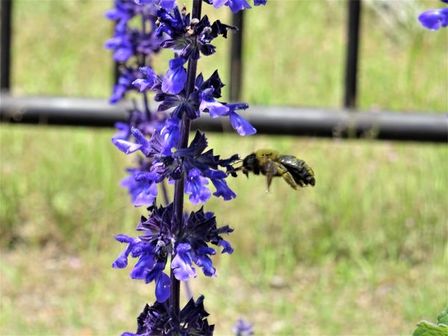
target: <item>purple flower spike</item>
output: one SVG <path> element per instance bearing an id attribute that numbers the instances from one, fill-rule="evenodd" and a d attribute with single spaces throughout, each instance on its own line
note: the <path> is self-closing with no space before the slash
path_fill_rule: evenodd
<path id="1" fill-rule="evenodd" d="M 185 7 L 179 8 L 177 0 L 113 0 L 114 8 L 105 15 L 115 23 L 114 35 L 106 43 L 106 48 L 112 51 L 114 60 L 118 63 L 119 76 L 110 99 L 115 104 L 132 93 L 131 104 L 128 109 L 128 121 L 115 123 L 117 131 L 112 139 L 113 145 L 126 154 L 136 153 L 136 165 L 127 169 L 127 176 L 120 184 L 127 189 L 135 206 L 147 206 L 148 217 L 142 216 L 136 227 L 137 237 L 132 237 L 122 234 L 115 238 L 125 246 L 113 263 L 114 268 L 125 268 L 130 264 L 129 257 L 136 259 L 129 272 L 131 278 L 154 284 L 156 302 L 151 306 L 147 305 L 137 319 L 137 331 L 122 333 L 125 336 L 172 335 L 192 335 L 213 336 L 214 326 L 208 324 L 202 297 L 189 301 L 182 310 L 179 306 L 179 281 L 185 281 L 198 275 L 198 267 L 206 277 L 218 275 L 211 258 L 218 252 L 231 254 L 234 250 L 225 237 L 234 230 L 228 225 L 218 226 L 213 212 L 205 212 L 203 208 L 188 214 L 184 212 L 182 191 L 189 196 L 189 200 L 194 205 L 207 202 L 212 194 L 225 200 L 237 197 L 226 182 L 229 176 L 237 177 L 237 163 L 241 162 L 238 153 L 223 159 L 208 147 L 207 137 L 198 130 L 193 139 L 189 141 L 188 125 L 192 119 L 200 118 L 201 112 L 208 113 L 212 118 L 227 117 L 235 130 L 241 135 L 250 135 L 256 132 L 250 123 L 238 114 L 238 110 L 248 108 L 247 104 L 230 104 L 221 101 L 223 84 L 216 69 L 208 79 L 197 73 L 197 62 L 203 56 L 215 54 L 216 48 L 213 41 L 219 37 L 227 38 L 229 34 L 238 28 L 223 23 L 219 20 L 211 21 L 208 16 L 201 14 L 201 6 L 204 1 L 217 8 L 227 5 L 234 13 L 250 8 L 253 2 L 254 6 L 265 5 L 268 0 L 194 0 L 191 14 Z M 158 75 L 152 67 L 153 56 L 162 49 L 171 49 L 174 54 L 163 77 Z M 164 189 L 165 206 L 159 205 L 158 192 L 159 183 L 176 183 L 173 202 L 169 202 L 169 193 Z M 240 325 L 238 335 L 248 335 L 246 325 Z"/>
<path id="2" fill-rule="evenodd" d="M 185 61 L 182 57 L 178 57 L 173 59 L 169 61 L 169 69 L 166 73 L 163 79 L 162 86 L 162 91 L 166 93 L 177 94 L 181 92 L 184 88 L 187 78 L 187 72 L 183 66 Z"/>
<path id="3" fill-rule="evenodd" d="M 423 26 L 428 29 L 431 30 L 435 31 L 443 27 L 447 27 L 448 25 L 448 8 L 441 8 L 439 9 L 433 9 L 426 11 L 419 15 L 418 19 Z"/>

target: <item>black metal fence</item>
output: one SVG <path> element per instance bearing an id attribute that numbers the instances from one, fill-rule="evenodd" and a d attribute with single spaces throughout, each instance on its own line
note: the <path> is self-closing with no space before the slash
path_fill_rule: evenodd
<path id="1" fill-rule="evenodd" d="M 357 100 L 358 67 L 362 0 L 347 0 L 347 33 L 344 94 L 342 107 L 338 109 L 275 107 L 255 107 L 251 109 L 254 113 L 249 112 L 243 115 L 257 128 L 259 134 L 280 134 L 284 135 L 353 138 L 442 142 L 448 142 L 448 115 L 387 112 L 362 112 L 356 110 Z M 1 0 L 1 9 L 0 118 L 0 122 L 78 126 L 111 127 L 117 121 L 126 119 L 126 105 L 110 106 L 105 100 L 62 97 L 17 97 L 10 94 L 10 83 L 13 0 Z M 233 35 L 230 56 L 230 100 L 235 101 L 239 100 L 242 86 L 243 60 L 244 11 L 233 15 L 233 24 L 241 28 Z M 209 118 L 202 118 L 192 125 L 205 130 L 221 132 L 230 129 L 226 124 L 218 120 Z"/>

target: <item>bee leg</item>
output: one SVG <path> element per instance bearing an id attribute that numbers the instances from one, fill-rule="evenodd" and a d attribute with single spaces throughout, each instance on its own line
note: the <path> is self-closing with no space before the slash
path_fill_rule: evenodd
<path id="1" fill-rule="evenodd" d="M 272 182 L 273 175 L 269 173 L 265 176 L 267 176 L 267 192 L 271 191 L 270 190 L 270 186 Z"/>
<path id="2" fill-rule="evenodd" d="M 284 171 L 282 174 L 282 178 L 294 189 L 296 190 L 297 188 L 297 184 L 294 179 L 292 175 L 287 171 Z"/>
<path id="3" fill-rule="evenodd" d="M 267 178 L 267 189 L 268 193 L 270 190 L 270 186 L 272 182 L 273 176 L 275 176 L 277 172 L 277 166 L 274 162 L 270 161 L 268 161 L 265 166 L 265 174 Z"/>

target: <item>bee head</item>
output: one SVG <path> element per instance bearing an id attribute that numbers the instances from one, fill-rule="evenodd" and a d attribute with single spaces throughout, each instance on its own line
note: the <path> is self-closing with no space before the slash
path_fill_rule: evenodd
<path id="1" fill-rule="evenodd" d="M 248 176 L 248 172 L 251 171 L 256 174 L 258 174 L 260 170 L 260 165 L 255 153 L 252 153 L 244 158 L 242 166 L 243 167 L 242 170 L 245 175 Z"/>

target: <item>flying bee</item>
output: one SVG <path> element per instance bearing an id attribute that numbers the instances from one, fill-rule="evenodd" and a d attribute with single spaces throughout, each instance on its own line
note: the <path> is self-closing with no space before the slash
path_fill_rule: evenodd
<path id="1" fill-rule="evenodd" d="M 242 166 L 235 169 L 236 170 L 241 170 L 247 177 L 250 171 L 256 175 L 260 174 L 267 176 L 267 184 L 268 192 L 270 187 L 273 177 L 277 176 L 281 177 L 294 189 L 298 189 L 298 187 L 304 187 L 308 185 L 315 186 L 315 179 L 313 170 L 306 162 L 291 155 L 280 155 L 276 150 L 261 149 L 245 157 L 242 161 Z"/>

